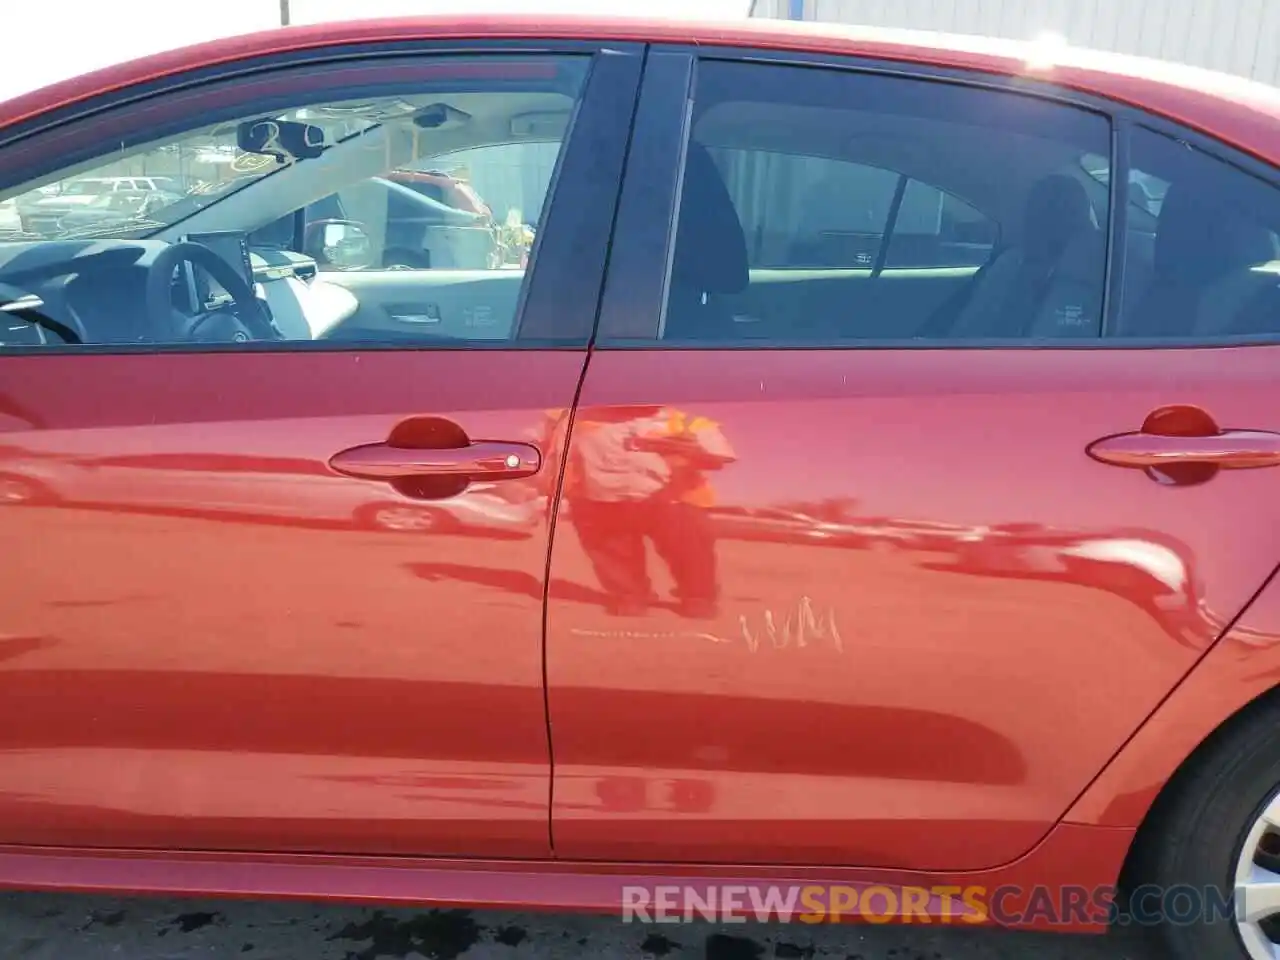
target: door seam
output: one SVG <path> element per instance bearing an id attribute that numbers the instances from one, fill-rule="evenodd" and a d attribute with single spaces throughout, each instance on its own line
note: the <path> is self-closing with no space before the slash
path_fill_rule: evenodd
<path id="1" fill-rule="evenodd" d="M 550 588 L 555 539 L 557 534 L 559 511 L 578 406 L 595 346 L 589 342 L 568 414 L 549 518 L 548 541 L 543 579 L 541 637 L 541 676 L 548 763 L 548 791 L 547 824 L 548 848 L 552 858 L 557 859 L 554 840 L 553 821 L 555 790 L 555 759 L 551 720 L 547 663 Z"/>
<path id="2" fill-rule="evenodd" d="M 650 45 L 646 45 L 641 55 L 642 61 L 634 92 L 630 121 L 627 131 L 622 166 L 620 171 L 596 305 L 595 317 L 578 380 L 568 413 L 564 439 L 550 513 L 542 592 L 541 671 L 545 731 L 549 772 L 548 779 L 547 833 L 550 856 L 557 860 L 554 830 L 554 813 L 556 770 L 547 664 L 550 590 L 555 541 L 558 530 L 558 520 L 568 460 L 579 403 L 594 352 L 616 233 L 621 197 L 630 161 L 637 113 L 642 94 Z"/>

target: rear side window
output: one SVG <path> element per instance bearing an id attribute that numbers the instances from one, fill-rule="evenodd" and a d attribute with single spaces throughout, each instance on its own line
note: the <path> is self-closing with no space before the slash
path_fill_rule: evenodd
<path id="1" fill-rule="evenodd" d="M 1275 186 L 1185 142 L 1142 128 L 1134 131 L 1130 148 L 1129 203 L 1126 209 L 1126 251 L 1121 310 L 1113 337 L 1199 340 L 1280 333 L 1280 193 Z"/>
<path id="2" fill-rule="evenodd" d="M 1109 191 L 1083 160 L 1109 156 L 1110 123 L 1103 115 L 1037 98 L 932 81 L 763 64 L 707 62 L 699 66 L 662 338 L 670 342 L 736 344 L 940 340 L 1096 338 L 1101 330 Z"/>
<path id="3" fill-rule="evenodd" d="M 885 254 L 884 268 L 980 265 L 989 257 L 999 231 L 995 223 L 965 202 L 906 174 L 865 164 L 801 154 L 732 149 L 711 150 L 739 213 L 747 240 L 749 263 L 752 268 L 795 270 L 816 269 L 871 270 Z"/>

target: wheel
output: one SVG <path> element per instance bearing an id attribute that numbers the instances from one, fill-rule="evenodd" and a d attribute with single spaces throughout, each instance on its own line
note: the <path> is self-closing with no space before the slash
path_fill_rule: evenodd
<path id="1" fill-rule="evenodd" d="M 1280 738 L 1276 734 L 1280 705 L 1273 699 L 1240 716 L 1212 738 L 1171 784 L 1169 800 L 1157 805 L 1150 833 L 1144 829 L 1144 877 L 1151 885 L 1130 904 L 1131 921 L 1146 923 L 1160 915 L 1156 930 L 1173 957 L 1183 960 L 1276 960 L 1280 955 Z"/>
<path id="2" fill-rule="evenodd" d="M 384 531 L 421 533 L 438 531 L 446 527 L 445 518 L 438 510 L 428 507 L 405 504 L 379 504 L 371 507 L 365 512 L 363 525 Z"/>

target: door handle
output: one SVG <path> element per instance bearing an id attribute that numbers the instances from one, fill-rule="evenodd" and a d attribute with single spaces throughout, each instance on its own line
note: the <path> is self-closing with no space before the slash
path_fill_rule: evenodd
<path id="1" fill-rule="evenodd" d="M 1144 432 L 1129 433 L 1103 438 L 1090 445 L 1087 451 L 1094 459 L 1110 465 L 1133 468 L 1156 468 L 1179 464 L 1199 464 L 1227 469 L 1247 469 L 1280 465 L 1280 434 L 1266 431 L 1246 430 L 1224 430 L 1211 435 L 1197 436 L 1164 435 Z"/>
<path id="2" fill-rule="evenodd" d="M 334 455 L 329 462 L 330 467 L 340 474 L 361 479 L 389 481 L 440 478 L 450 478 L 467 481 L 514 479 L 531 476 L 540 469 L 540 451 L 530 444 L 498 441 L 475 441 L 462 446 L 442 448 L 413 448 L 376 443 L 353 447 Z"/>

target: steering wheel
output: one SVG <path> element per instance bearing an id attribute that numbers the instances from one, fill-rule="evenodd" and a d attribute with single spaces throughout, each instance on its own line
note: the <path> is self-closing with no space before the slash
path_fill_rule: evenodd
<path id="1" fill-rule="evenodd" d="M 148 319 L 154 343 L 174 342 L 176 332 L 178 341 L 201 339 L 223 341 L 277 340 L 282 336 L 264 313 L 252 288 L 234 268 L 209 248 L 193 242 L 178 242 L 168 246 L 156 256 L 149 267 L 146 282 L 146 295 Z M 199 313 L 193 316 L 182 314 L 173 307 L 172 286 L 174 273 L 181 264 L 189 263 L 206 271 L 232 297 L 236 313 L 223 310 Z M 210 337 L 201 329 L 216 322 L 217 335 Z"/>

